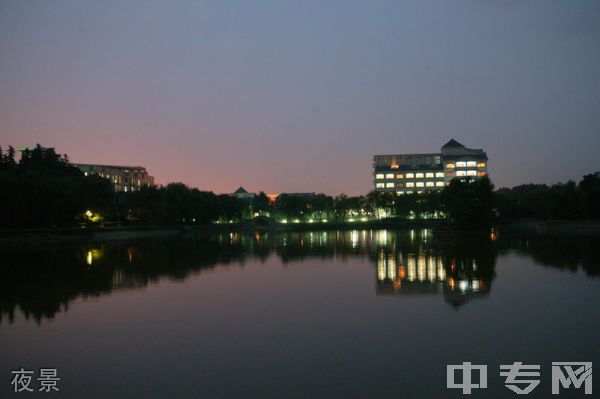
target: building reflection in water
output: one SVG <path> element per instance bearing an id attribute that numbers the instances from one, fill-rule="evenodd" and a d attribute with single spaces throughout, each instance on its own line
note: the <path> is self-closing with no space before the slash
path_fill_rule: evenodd
<path id="1" fill-rule="evenodd" d="M 282 265 L 291 265 L 310 259 L 317 259 L 323 263 L 344 261 L 351 258 L 360 259 L 373 270 L 374 292 L 382 296 L 411 296 L 434 295 L 456 307 L 478 298 L 489 296 L 494 277 L 497 254 L 514 253 L 533 257 L 536 264 L 557 267 L 575 271 L 582 268 L 589 277 L 600 277 L 600 267 L 597 261 L 597 249 L 600 245 L 600 237 L 544 237 L 533 235 L 499 234 L 495 231 L 478 237 L 436 237 L 426 230 L 411 230 L 399 231 L 354 229 L 346 231 L 268 232 L 205 234 L 188 234 L 177 239 L 103 244 L 5 252 L 0 270 L 0 325 L 3 319 L 13 320 L 16 313 L 20 313 L 39 322 L 67 309 L 73 301 L 108 294 L 114 290 L 142 288 L 159 282 L 163 279 L 182 280 L 190 276 L 215 267 L 244 267 L 247 262 L 263 262 L 275 256 Z"/>
<path id="2" fill-rule="evenodd" d="M 376 269 L 376 290 L 378 295 L 442 295 L 447 302 L 457 307 L 473 299 L 485 297 L 489 294 L 494 273 L 495 261 L 495 253 L 485 240 L 478 239 L 470 243 L 465 242 L 460 245 L 454 245 L 444 248 L 443 242 L 438 243 L 435 247 L 427 247 L 427 241 L 432 239 L 427 231 L 423 230 L 420 237 L 415 237 L 416 233 L 412 229 L 409 233 L 408 246 L 397 242 L 380 247 L 377 252 Z"/>

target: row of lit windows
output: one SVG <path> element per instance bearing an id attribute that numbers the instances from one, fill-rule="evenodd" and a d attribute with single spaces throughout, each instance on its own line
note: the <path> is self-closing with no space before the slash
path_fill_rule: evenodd
<path id="1" fill-rule="evenodd" d="M 475 170 L 468 170 L 464 171 L 457 171 L 456 174 L 457 177 L 472 176 L 477 176 L 477 171 Z"/>
<path id="2" fill-rule="evenodd" d="M 446 164 L 446 167 L 450 169 L 456 168 L 471 167 L 475 167 L 482 168 L 486 167 L 486 163 L 485 162 L 481 162 L 477 163 L 476 161 L 459 161 L 455 163 L 450 163 Z"/>
<path id="3" fill-rule="evenodd" d="M 99 176 L 110 180 L 115 184 L 121 184 L 122 180 L 121 176 L 105 174 L 103 173 L 98 173 Z M 128 183 L 132 185 L 131 190 L 134 190 L 133 185 L 136 185 L 141 187 L 142 183 L 140 179 L 126 179 Z M 88 172 L 84 172 L 85 177 L 86 176 L 90 175 L 89 174 Z M 125 186 L 125 191 L 127 191 L 127 186 Z"/>
<path id="4" fill-rule="evenodd" d="M 417 187 L 417 188 L 428 187 L 430 188 L 435 187 L 444 187 L 445 183 L 442 181 L 433 182 L 432 180 L 427 182 L 407 182 L 405 186 L 408 188 L 412 188 Z M 386 183 L 376 183 L 376 188 L 389 188 L 402 187 L 404 186 L 401 182 L 397 185 L 391 181 Z"/>
<path id="5" fill-rule="evenodd" d="M 376 179 L 380 180 L 383 179 L 400 179 L 407 178 L 405 179 L 422 178 L 444 178 L 444 172 L 428 172 L 424 173 L 418 172 L 420 173 L 393 174 L 393 173 L 384 174 L 382 173 L 376 174 Z"/>

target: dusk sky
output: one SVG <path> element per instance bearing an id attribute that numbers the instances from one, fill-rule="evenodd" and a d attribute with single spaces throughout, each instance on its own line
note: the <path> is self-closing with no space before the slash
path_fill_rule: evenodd
<path id="1" fill-rule="evenodd" d="M 373 154 L 435 152 L 452 137 L 469 147 L 485 149 L 490 159 L 489 170 L 496 187 L 532 182 L 551 183 L 573 179 L 600 169 L 600 1 L 443 0 L 394 1 L 8 1 L 0 1 L 0 145 L 26 146 L 38 143 L 68 154 L 72 162 L 146 166 L 160 184 L 178 181 L 206 190 L 231 193 L 241 184 L 250 191 L 366 194 L 372 187 L 372 160 Z"/>

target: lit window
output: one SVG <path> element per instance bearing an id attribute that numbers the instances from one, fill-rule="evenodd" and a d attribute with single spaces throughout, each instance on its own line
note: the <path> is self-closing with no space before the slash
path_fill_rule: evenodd
<path id="1" fill-rule="evenodd" d="M 396 187 L 400 188 L 404 187 L 404 184 L 402 183 L 398 183 L 397 182 Z"/>
<path id="2" fill-rule="evenodd" d="M 460 177 L 465 176 L 466 176 L 466 171 L 457 171 L 456 174 L 456 176 Z"/>
<path id="3" fill-rule="evenodd" d="M 456 162 L 456 167 L 466 167 L 467 165 L 468 164 L 464 161 L 458 161 L 460 162 Z"/>
<path id="4" fill-rule="evenodd" d="M 395 184 L 393 183 L 386 183 L 386 188 L 394 188 Z"/>
<path id="5" fill-rule="evenodd" d="M 404 175 L 402 174 L 397 174 L 396 177 L 398 179 L 403 179 L 404 177 Z"/>
<path id="6" fill-rule="evenodd" d="M 437 181 L 436 183 L 436 187 L 442 187 L 444 186 L 444 182 L 442 181 Z"/>
<path id="7" fill-rule="evenodd" d="M 416 185 L 416 187 L 424 187 L 424 183 L 422 182 L 417 182 Z"/>
<path id="8" fill-rule="evenodd" d="M 428 182 L 426 182 L 426 187 L 434 187 L 434 182 L 430 181 Z"/>
<path id="9" fill-rule="evenodd" d="M 406 182 L 406 187 L 410 187 L 411 188 L 415 186 L 413 182 L 408 182 L 407 184 Z"/>
<path id="10" fill-rule="evenodd" d="M 384 183 L 376 183 L 376 188 L 384 188 L 385 184 L 384 186 Z"/>
<path id="11" fill-rule="evenodd" d="M 384 174 L 376 174 L 376 179 L 384 179 Z"/>
<path id="12" fill-rule="evenodd" d="M 125 193 L 126 192 L 128 192 L 128 188 L 126 185 L 124 188 Z"/>
<path id="13" fill-rule="evenodd" d="M 482 168 L 486 167 L 486 163 L 485 162 L 481 162 L 477 164 L 477 167 Z"/>
<path id="14" fill-rule="evenodd" d="M 385 177 L 387 179 L 392 179 L 394 178 L 394 174 L 392 173 L 388 173 L 390 174 L 386 174 Z"/>
<path id="15" fill-rule="evenodd" d="M 413 191 L 406 191 L 406 194 L 413 194 Z"/>
<path id="16" fill-rule="evenodd" d="M 467 163 L 467 167 L 476 167 L 476 164 L 478 164 L 474 161 L 468 161 Z"/>
<path id="17" fill-rule="evenodd" d="M 422 173 L 416 173 L 416 178 L 423 178 L 424 176 L 424 174 Z"/>
<path id="18" fill-rule="evenodd" d="M 397 195 L 403 195 L 404 193 L 404 191 L 397 191 Z"/>
<path id="19" fill-rule="evenodd" d="M 425 177 L 428 178 L 432 178 L 434 177 L 434 173 L 430 172 L 429 172 L 425 174 Z"/>
<path id="20" fill-rule="evenodd" d="M 467 176 L 475 176 L 477 175 L 477 171 L 475 170 L 468 170 L 467 172 Z"/>
<path id="21" fill-rule="evenodd" d="M 389 167 L 392 169 L 398 169 L 399 167 L 399 165 L 397 164 L 393 164 Z"/>
<path id="22" fill-rule="evenodd" d="M 486 175 L 486 172 L 482 171 L 481 171 L 477 173 L 477 176 L 481 177 Z"/>
<path id="23" fill-rule="evenodd" d="M 442 172 L 436 172 L 435 177 L 438 178 L 442 178 L 444 177 L 444 173 Z"/>
<path id="24" fill-rule="evenodd" d="M 453 163 L 449 163 L 445 166 L 450 169 L 451 169 L 455 168 L 455 164 Z"/>
<path id="25" fill-rule="evenodd" d="M 414 178 L 414 174 L 412 173 L 407 173 L 406 176 L 406 178 Z"/>

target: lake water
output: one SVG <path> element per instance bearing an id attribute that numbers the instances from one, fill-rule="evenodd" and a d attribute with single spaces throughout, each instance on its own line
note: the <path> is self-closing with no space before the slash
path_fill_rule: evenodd
<path id="1" fill-rule="evenodd" d="M 191 235 L 173 239 L 0 252 L 0 397 L 139 398 L 419 398 L 464 397 L 460 389 L 446 389 L 446 365 L 467 362 L 488 366 L 488 389 L 473 389 L 472 398 L 515 397 L 499 373 L 499 365 L 520 361 L 541 366 L 541 382 L 528 397 L 551 397 L 552 361 L 600 362 L 600 238 L 497 234 L 462 238 L 434 238 L 428 230 L 324 232 Z M 38 390 L 39 368 L 57 369 L 59 393 L 12 393 L 12 370 L 34 370 L 31 388 Z M 585 397 L 582 389 L 572 387 L 553 397 Z"/>

